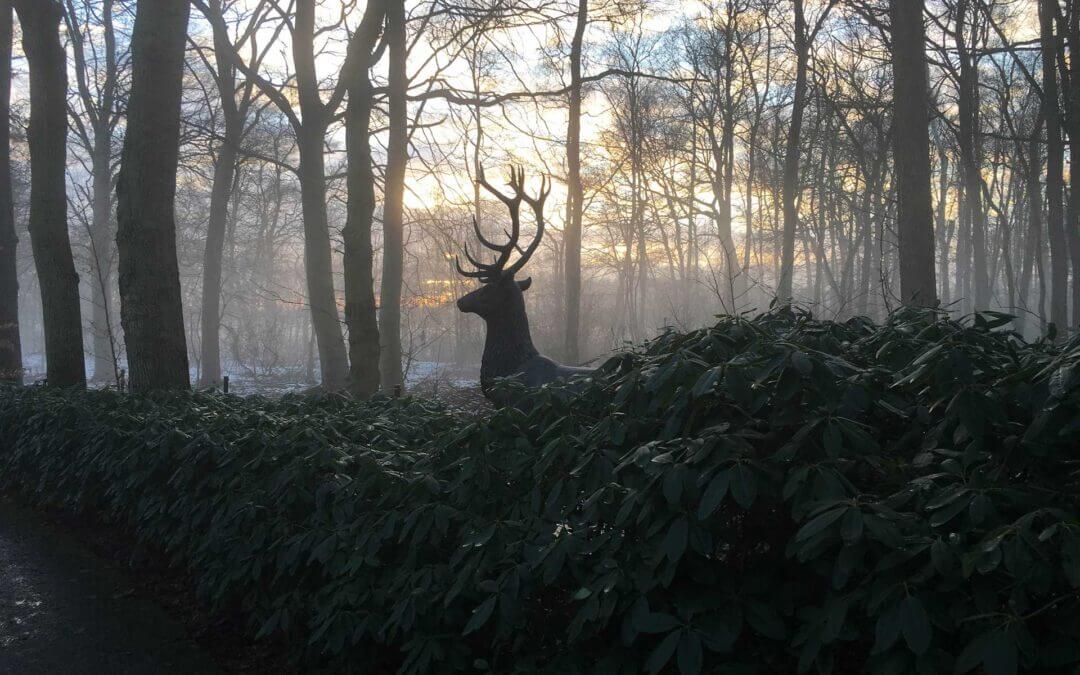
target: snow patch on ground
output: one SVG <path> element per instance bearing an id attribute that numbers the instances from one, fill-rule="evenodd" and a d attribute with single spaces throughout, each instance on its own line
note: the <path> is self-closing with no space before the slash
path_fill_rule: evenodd
<path id="1" fill-rule="evenodd" d="M 318 383 L 308 378 L 303 369 L 280 367 L 261 369 L 256 373 L 235 364 L 224 363 L 223 374 L 229 376 L 230 392 L 242 395 L 278 396 L 307 390 Z M 465 389 L 477 387 L 479 379 L 479 366 L 469 366 L 431 361 L 413 361 L 405 365 L 406 390 L 418 389 L 438 391 L 442 389 Z M 24 354 L 24 381 L 29 384 L 43 381 L 47 375 L 44 354 Z M 117 386 L 112 372 L 102 377 L 95 377 L 92 358 L 87 358 L 84 363 L 91 387 L 100 388 Z M 190 371 L 191 383 L 198 381 L 198 369 L 193 367 Z M 118 366 L 126 372 L 127 365 L 125 360 Z"/>

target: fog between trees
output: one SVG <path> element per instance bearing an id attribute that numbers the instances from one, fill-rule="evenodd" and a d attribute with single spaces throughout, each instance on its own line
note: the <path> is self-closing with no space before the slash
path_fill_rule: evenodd
<path id="1" fill-rule="evenodd" d="M 986 309 L 1016 314 L 1014 328 L 1030 338 L 1071 329 L 1080 308 L 1080 203 L 1069 167 L 1072 143 L 1080 137 L 1080 88 L 1070 53 L 1080 44 L 1080 4 L 1071 0 L 958 0 L 915 2 L 796 0 L 620 1 L 474 3 L 326 0 L 169 0 L 3 0 L 0 13 L 15 20 L 0 42 L 13 45 L 10 109 L 10 163 L 0 162 L 0 204 L 0 371 L 24 370 L 24 381 L 80 382 L 80 353 L 87 381 L 115 384 L 122 369 L 133 387 L 216 386 L 226 374 L 246 391 L 300 388 L 319 382 L 363 394 L 424 378 L 474 379 L 484 341 L 483 323 L 453 306 L 475 283 L 455 273 L 453 257 L 474 240 L 472 218 L 493 241 L 510 225 L 505 207 L 477 185 L 478 174 L 501 186 L 511 165 L 522 165 L 532 191 L 547 174 L 553 183 L 542 244 L 523 272 L 535 280 L 526 297 L 534 339 L 540 350 L 571 364 L 585 362 L 670 327 L 698 327 L 719 313 L 753 312 L 790 299 L 824 318 L 882 317 L 905 302 L 941 306 L 958 315 Z M 21 358 L 10 319 L 17 298 Z"/>

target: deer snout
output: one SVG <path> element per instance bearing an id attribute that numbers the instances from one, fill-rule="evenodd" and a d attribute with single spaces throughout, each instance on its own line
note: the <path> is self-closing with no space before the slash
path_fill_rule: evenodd
<path id="1" fill-rule="evenodd" d="M 485 290 L 486 286 L 481 286 L 481 288 L 472 291 L 460 297 L 456 303 L 459 310 L 464 313 L 475 313 L 480 314 L 482 305 L 480 293 Z"/>

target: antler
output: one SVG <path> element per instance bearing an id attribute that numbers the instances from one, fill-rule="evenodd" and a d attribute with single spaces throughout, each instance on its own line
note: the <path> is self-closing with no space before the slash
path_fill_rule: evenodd
<path id="1" fill-rule="evenodd" d="M 509 240 L 504 244 L 497 244 L 484 237 L 475 219 L 473 225 L 476 236 L 483 246 L 499 254 L 491 264 L 482 263 L 472 256 L 466 243 L 462 250 L 469 263 L 475 267 L 476 271 L 467 271 L 462 268 L 459 258 L 455 257 L 455 266 L 461 275 L 470 278 L 478 278 L 485 282 L 493 280 L 503 273 L 507 262 L 515 249 L 521 256 L 506 272 L 513 274 L 521 270 L 538 247 L 544 231 L 543 208 L 545 201 L 551 190 L 551 184 L 546 176 L 542 176 L 540 194 L 536 197 L 531 197 L 524 192 L 524 169 L 511 167 L 508 184 L 513 191 L 512 195 L 507 196 L 487 182 L 481 169 L 478 176 L 478 181 L 483 187 L 506 205 L 510 213 L 511 221 L 510 229 L 506 233 Z M 532 208 L 536 222 L 536 233 L 532 241 L 526 249 L 522 250 L 518 243 L 520 232 L 520 206 L 523 201 Z"/>
<path id="2" fill-rule="evenodd" d="M 513 274 L 521 270 L 538 248 L 544 232 L 545 224 L 543 214 L 544 204 L 551 190 L 551 183 L 546 175 L 541 175 L 541 185 L 538 197 L 532 198 L 525 194 L 522 188 L 523 178 L 522 174 L 522 180 L 518 182 L 518 195 L 528 204 L 532 207 L 536 224 L 536 234 L 526 250 L 520 253 L 519 259 L 510 267 L 509 272 Z"/>

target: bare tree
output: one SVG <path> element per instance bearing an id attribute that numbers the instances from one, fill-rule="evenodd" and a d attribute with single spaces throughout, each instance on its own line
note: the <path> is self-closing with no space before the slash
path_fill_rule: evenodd
<path id="1" fill-rule="evenodd" d="M 389 61 L 388 65 L 389 133 L 384 194 L 383 227 L 383 263 L 379 310 L 380 354 L 380 371 L 382 388 L 389 390 L 403 385 L 401 335 L 401 301 L 403 266 L 404 228 L 404 184 L 408 158 L 408 130 L 406 18 L 404 0 L 386 0 L 386 38 Z"/>
<path id="2" fill-rule="evenodd" d="M 792 297 L 792 286 L 794 270 L 794 250 L 798 218 L 798 195 L 800 191 L 799 170 L 802 124 L 807 94 L 807 73 L 810 54 L 814 41 L 836 1 L 829 0 L 822 10 L 813 26 L 808 26 L 803 0 L 793 0 L 794 26 L 793 47 L 795 54 L 795 79 L 790 120 L 784 157 L 782 193 L 783 209 L 783 233 L 780 275 L 777 288 L 777 297 L 782 301 L 790 301 Z"/>
<path id="3" fill-rule="evenodd" d="M 582 55 L 584 34 L 588 21 L 589 8 L 588 0 L 578 0 L 574 30 L 569 53 L 570 81 L 566 153 L 567 161 L 568 220 L 563 234 L 565 253 L 564 264 L 565 312 L 564 356 L 570 363 L 577 363 L 580 359 L 581 257 L 584 191 L 582 186 L 580 149 L 581 137 L 582 75 Z"/>
<path id="4" fill-rule="evenodd" d="M 90 254 L 91 318 L 90 326 L 94 381 L 106 381 L 118 377 L 117 349 L 111 308 L 113 281 L 113 229 L 112 190 L 118 158 L 114 149 L 117 128 L 122 118 L 121 74 L 126 68 L 127 52 L 118 43 L 116 26 L 120 18 L 114 15 L 115 0 L 101 0 L 100 7 L 89 0 L 66 0 L 65 20 L 73 57 L 78 106 L 71 111 L 71 121 L 77 143 L 90 158 L 90 219 L 88 234 Z M 98 33 L 102 44 L 95 44 Z"/>
<path id="5" fill-rule="evenodd" d="M 238 39 L 227 33 L 226 12 L 234 3 L 225 4 L 220 0 L 210 0 L 205 6 L 212 27 L 214 48 L 213 75 L 220 99 L 223 133 L 215 156 L 204 257 L 201 315 L 201 345 L 199 387 L 217 386 L 221 381 L 221 359 L 220 352 L 222 255 L 231 198 L 243 141 L 249 129 L 248 121 L 258 93 L 253 80 L 247 79 L 238 87 L 237 70 L 231 57 L 232 46 L 249 51 L 245 67 L 256 71 L 275 40 L 269 40 L 261 47 L 256 39 L 268 4 L 263 0 L 251 9 Z"/>
<path id="6" fill-rule="evenodd" d="M 332 255 L 327 210 L 327 189 L 325 149 L 326 134 L 345 96 L 347 81 L 343 78 L 338 81 L 324 102 L 316 67 L 316 0 L 297 0 L 294 9 L 275 4 L 290 35 L 292 64 L 295 69 L 295 92 L 286 93 L 285 88 L 270 81 L 238 54 L 235 45 L 228 45 L 228 53 L 236 68 L 253 81 L 262 93 L 274 103 L 289 122 L 295 134 L 299 158 L 297 173 L 300 178 L 303 202 L 305 266 L 308 298 L 318 350 L 323 387 L 329 390 L 341 390 L 346 384 L 348 366 L 333 280 Z M 203 0 L 192 1 L 213 22 L 219 22 Z M 352 66 L 344 64 L 341 71 L 348 72 Z"/>
<path id="7" fill-rule="evenodd" d="M 348 103 L 346 118 L 348 165 L 347 177 L 348 197 L 346 225 L 344 229 L 345 317 L 348 330 L 350 373 L 349 389 L 358 396 L 370 396 L 378 389 L 380 344 L 374 293 L 372 231 L 376 203 L 374 170 L 370 138 L 371 116 L 375 103 L 373 86 L 369 74 L 385 14 L 385 4 L 378 0 L 370 0 L 349 48 L 358 55 L 352 60 L 353 73 L 343 75 L 349 78 Z"/>

